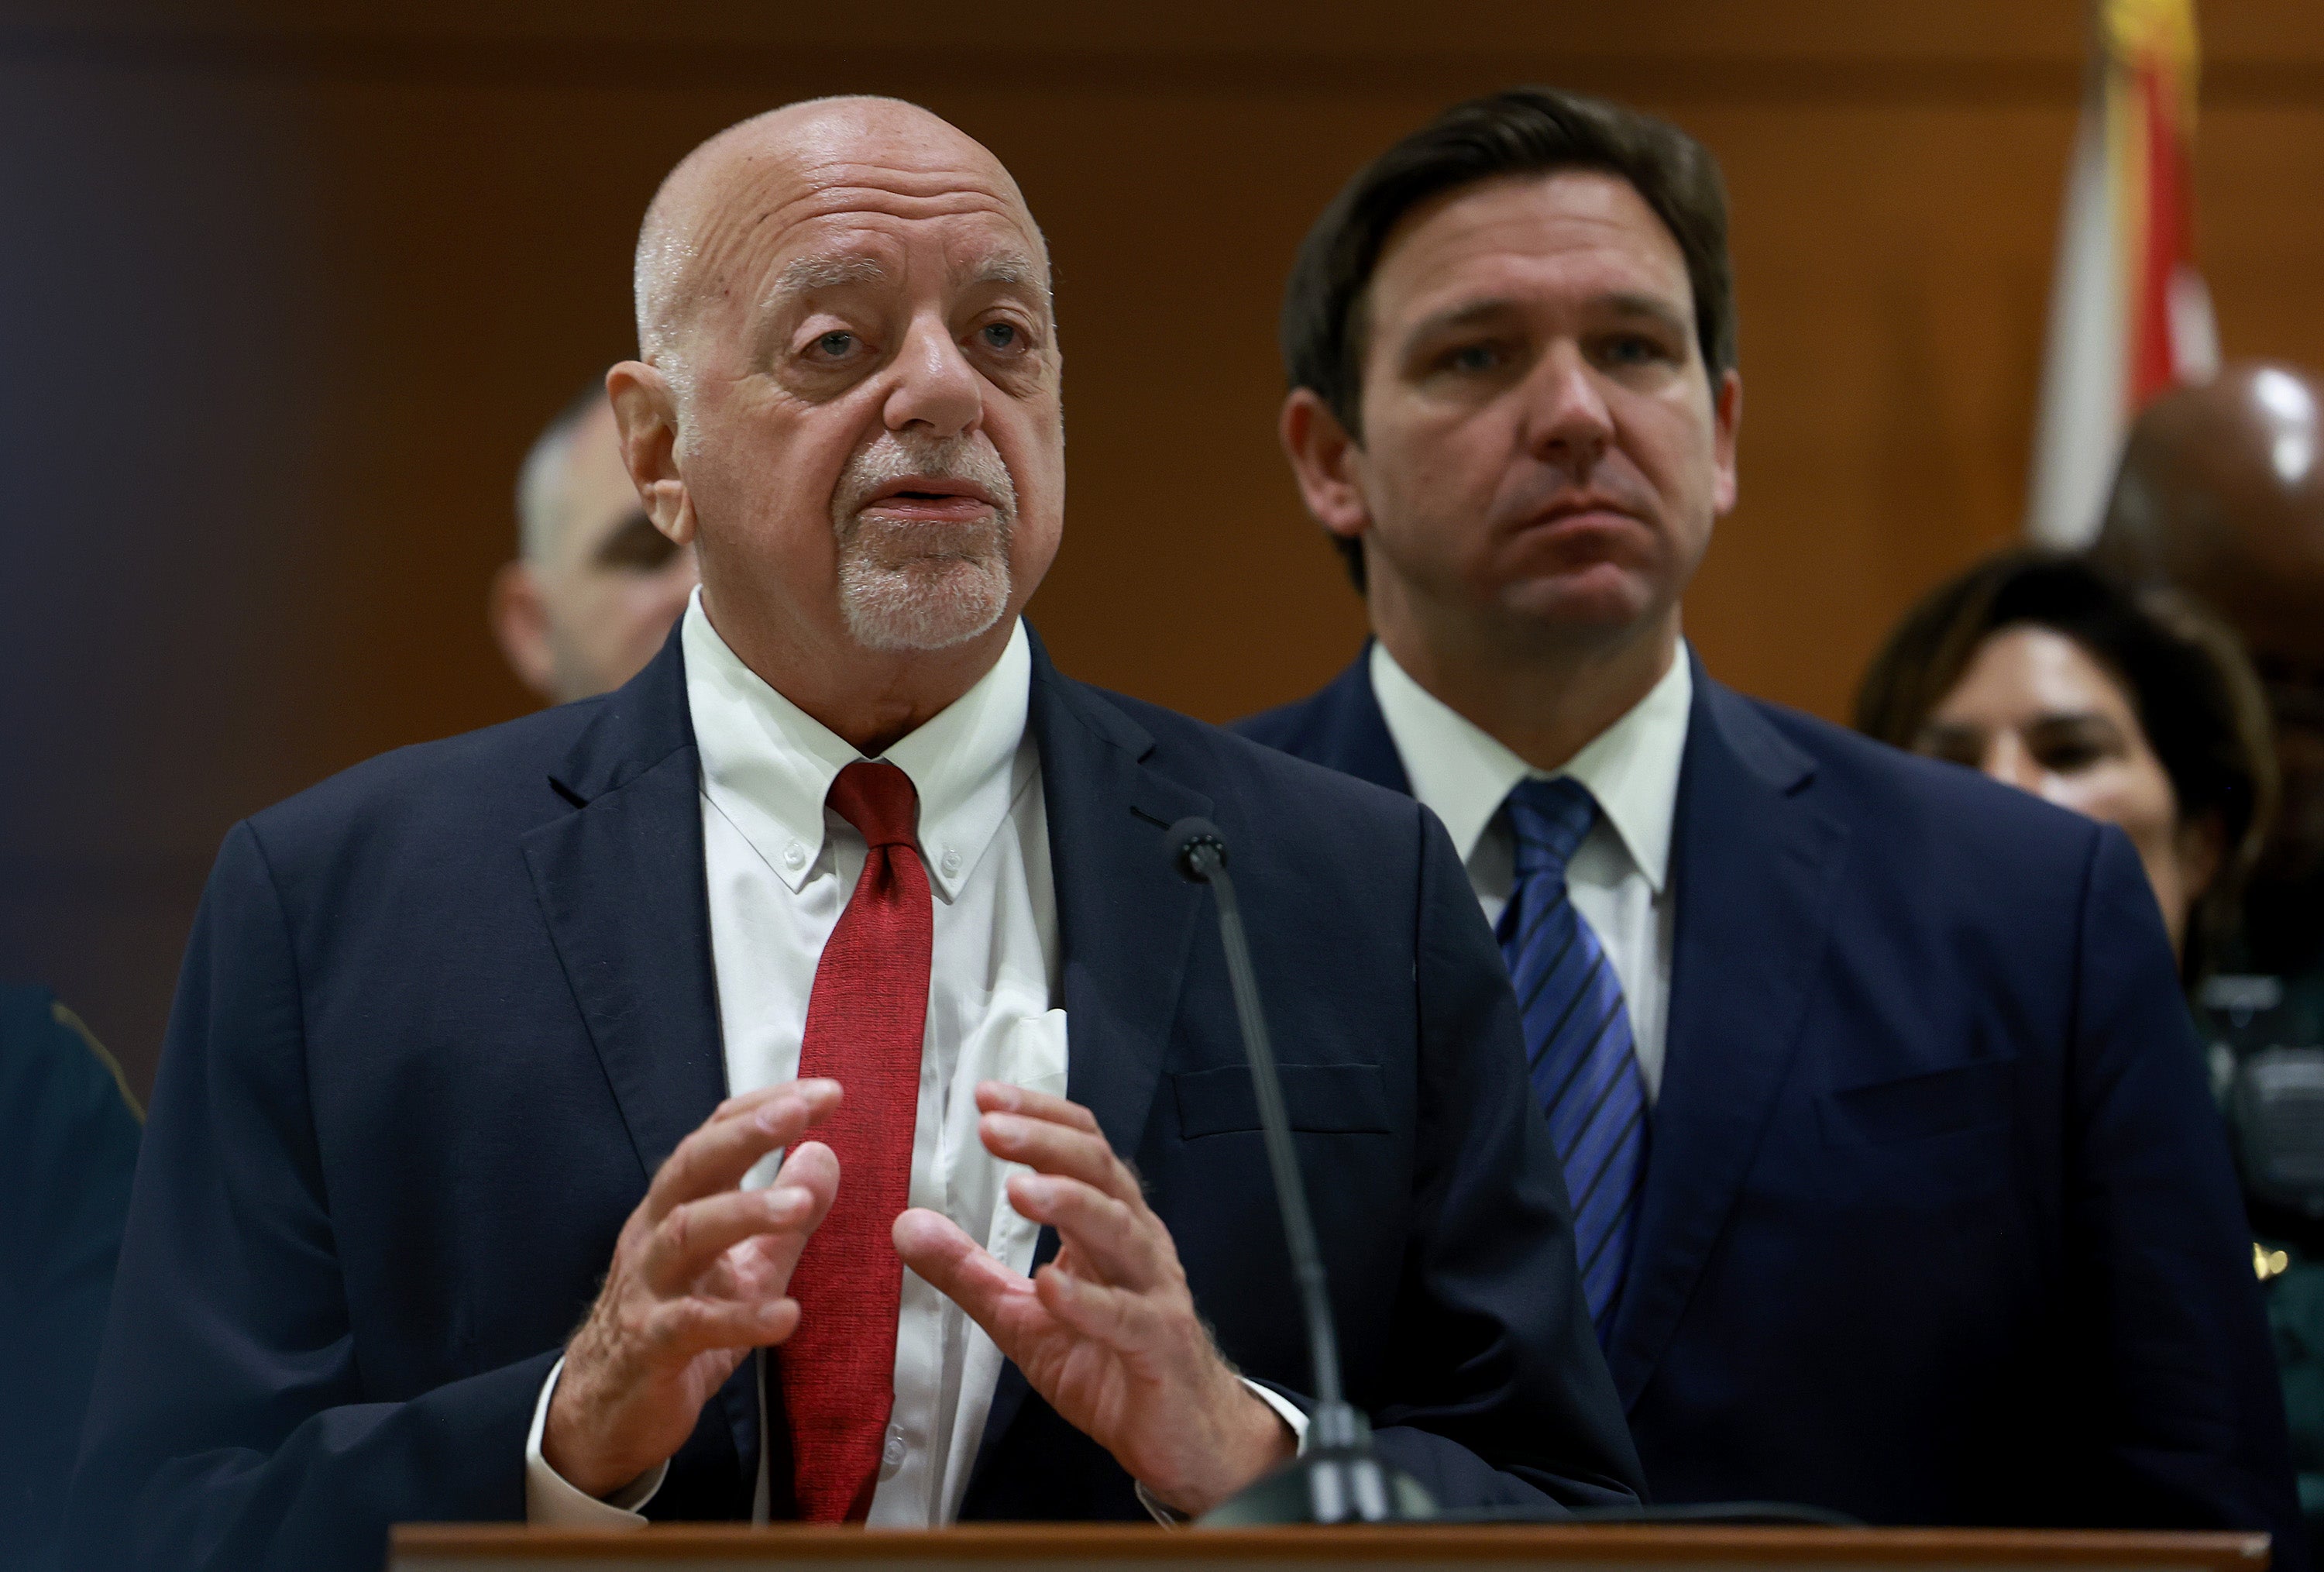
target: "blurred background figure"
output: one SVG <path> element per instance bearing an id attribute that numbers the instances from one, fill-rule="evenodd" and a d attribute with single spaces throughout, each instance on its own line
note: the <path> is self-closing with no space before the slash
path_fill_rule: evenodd
<path id="1" fill-rule="evenodd" d="M 143 1115 L 115 1061 L 75 1014 L 42 986 L 0 985 L 0 1567 L 42 1572 L 55 1564 L 59 1523 L 111 1294 Z"/>
<path id="2" fill-rule="evenodd" d="M 2275 793 L 2275 769 L 2259 685 L 2234 635 L 2193 605 L 2161 590 L 2138 594 L 2078 559 L 2024 550 L 1990 558 L 1931 592 L 1906 616 L 1872 662 L 1858 700 L 1858 729 L 1902 748 L 1965 764 L 2052 802 L 2123 828 L 2140 855 L 2190 987 L 2209 975 L 2235 925 L 2237 895 L 2262 846 Z"/>
<path id="3" fill-rule="evenodd" d="M 2022 550 L 1990 558 L 1934 590 L 1910 612 L 1873 662 L 1858 699 L 1858 728 L 1898 746 L 1965 764 L 2065 807 L 2121 826 L 2137 848 L 2160 902 L 2209 1049 L 2211 1078 L 2234 1138 L 2283 1388 L 2301 1499 L 2313 1549 L 2324 1526 L 2324 1058 L 2310 1011 L 2293 1021 L 2279 978 L 2218 969 L 2252 952 L 2239 897 L 2286 837 L 2276 829 L 2277 760 L 2261 683 L 2234 633 L 2182 595 L 2155 585 L 2140 590 L 2081 559 Z M 2166 395 L 2161 420 L 2203 426 L 2232 402 L 2209 388 Z M 2243 496 L 2266 495 L 2242 465 L 2218 463 L 2236 448 L 2213 439 L 2201 446 L 2202 464 L 2243 481 Z M 2158 458 L 2149 421 L 2140 424 L 2149 435 L 2124 469 L 2133 490 Z M 2221 490 L 2177 492 L 2205 500 L 2172 516 L 2219 520 Z M 2288 522 L 2281 491 L 2245 516 Z M 2296 698 L 2315 686 L 2276 683 L 2269 690 Z M 2289 528 L 2259 535 L 2281 555 Z M 2190 553 L 2213 575 L 2219 555 Z"/>
<path id="4" fill-rule="evenodd" d="M 2200 995 L 2203 1022 L 2236 1142 L 2255 1236 L 2255 1268 L 2269 1283 L 2269 1304 L 2310 1540 L 2324 1533 L 2324 384 L 2313 373 L 2284 364 L 2239 363 L 2203 384 L 2172 391 L 2147 406 L 2131 430 L 2094 555 L 2136 583 L 2172 586 L 2211 606 L 2239 632 L 2257 668 L 2271 716 L 2282 798 L 2242 901 L 2241 921 Z"/>
<path id="5" fill-rule="evenodd" d="M 2131 430 L 2095 558 L 2136 584 L 2173 586 L 2214 608 L 2241 634 L 2260 673 L 2273 722 L 2283 804 L 2252 874 L 2236 969 L 2282 980 L 2284 1024 L 2305 1041 L 2324 1040 L 2324 461 L 2319 406 L 2324 386 L 2310 374 L 2282 365 L 2235 365 L 2206 384 L 2176 390 L 2148 406 Z"/>
<path id="6" fill-rule="evenodd" d="M 613 413 L 601 379 L 593 379 L 547 427 L 524 459 L 517 487 L 520 556 L 495 575 L 489 596 L 489 615 L 499 644 L 521 680 L 553 704 L 610 691 L 637 673 L 656 652 L 684 608 L 697 578 L 693 549 L 676 545 L 651 525 L 622 460 Z"/>

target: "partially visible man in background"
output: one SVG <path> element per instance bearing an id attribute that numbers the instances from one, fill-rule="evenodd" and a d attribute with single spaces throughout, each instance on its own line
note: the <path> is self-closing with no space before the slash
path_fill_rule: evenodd
<path id="1" fill-rule="evenodd" d="M 488 598 L 493 630 L 512 668 L 524 683 L 553 704 L 613 690 L 636 674 L 660 647 L 698 578 L 693 548 L 675 544 L 652 526 L 622 462 L 613 415 L 601 376 L 589 381 L 538 437 L 520 472 L 517 492 L 520 555 L 496 574 Z"/>
<path id="2" fill-rule="evenodd" d="M 2173 390 L 2147 407 L 2134 426 L 2094 557 L 2134 583 L 2171 585 L 2209 605 L 2242 635 L 2265 687 L 2275 729 L 2283 800 L 2245 901 L 2244 969 L 2286 981 L 2285 1007 L 2304 1018 L 2308 1035 L 2324 1040 L 2324 382 L 2292 366 L 2246 363 L 2228 367 L 2207 384 Z"/>
<path id="3" fill-rule="evenodd" d="M 2209 383 L 2169 392 L 2144 410 L 2130 433 L 2095 556 L 2114 571 L 2144 585 L 2174 587 L 2207 603 L 2243 636 L 2265 690 L 2281 781 L 2280 808 L 2246 887 L 2239 923 L 2200 997 L 2214 1077 L 2234 1135 L 2283 1386 L 2301 1500 L 2312 1539 L 2324 1536 L 2324 1143 L 2316 1136 L 2324 1110 L 2324 380 L 2292 365 L 2248 363 L 2229 366 Z"/>

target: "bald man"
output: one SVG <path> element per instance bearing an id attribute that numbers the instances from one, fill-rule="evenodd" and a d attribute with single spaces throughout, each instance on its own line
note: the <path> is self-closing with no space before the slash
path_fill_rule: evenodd
<path id="1" fill-rule="evenodd" d="M 2248 643 L 2270 703 L 2281 783 L 2278 814 L 2245 891 L 2241 931 L 2229 936 L 2226 976 L 2214 980 L 2214 1037 L 2240 1045 L 2242 1075 L 2228 1105 L 2236 1119 L 2248 1217 L 2259 1249 L 2312 1555 L 2324 1539 L 2324 1222 L 2310 1088 L 2314 1050 L 2324 1045 L 2324 379 L 2290 365 L 2249 362 L 2228 366 L 2207 384 L 2172 390 L 2150 404 L 2133 425 L 2095 555 L 2135 581 L 2175 586 L 2208 602 L 2228 619 Z"/>
<path id="2" fill-rule="evenodd" d="M 2266 363 L 2231 365 L 2207 384 L 2174 390 L 2150 404 L 2133 426 L 2095 555 L 2139 581 L 2172 584 L 2213 606 L 2244 635 L 2264 682 L 2274 720 L 2282 783 L 2281 809 L 2248 892 L 2245 939 L 2248 969 L 2295 980 L 2292 1004 L 2301 1041 L 2324 1041 L 2324 380 L 2293 366 Z"/>
<path id="3" fill-rule="evenodd" d="M 683 610 L 697 578 L 692 550 L 659 532 L 646 513 L 624 463 L 613 409 L 601 377 L 593 378 L 540 434 L 524 461 L 518 481 L 519 556 L 496 573 L 488 599 L 489 620 L 505 657 L 520 680 L 550 703 L 563 703 L 610 691 L 633 677 L 651 658 Z"/>
<path id="4" fill-rule="evenodd" d="M 660 655 L 618 693 L 363 765 L 232 831 L 197 922 L 158 1087 L 71 1517 L 78 1554 L 101 1567 L 376 1567 L 388 1524 L 420 1518 L 628 1525 L 642 1515 L 935 1526 L 963 1518 L 1180 1518 L 1223 1503 L 1303 1446 L 1310 1370 L 1220 945 L 1202 893 L 1168 865 L 1166 827 L 1205 814 L 1229 838 L 1330 1278 L 1350 1393 L 1378 1419 L 1378 1448 L 1449 1504 L 1546 1511 L 1634 1500 L 1638 1467 L 1579 1290 L 1564 1193 L 1526 1087 L 1514 996 L 1443 829 L 1415 803 L 1060 676 L 1018 615 L 1051 562 L 1064 522 L 1061 366 L 1043 240 L 1006 170 L 956 130 L 908 105 L 852 98 L 792 106 L 724 132 L 680 163 L 648 211 L 637 255 L 640 356 L 608 375 L 628 470 L 658 530 L 699 554 L 701 590 Z"/>

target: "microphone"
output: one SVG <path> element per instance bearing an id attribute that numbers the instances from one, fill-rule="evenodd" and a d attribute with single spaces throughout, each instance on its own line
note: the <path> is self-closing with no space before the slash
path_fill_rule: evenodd
<path id="1" fill-rule="evenodd" d="M 1220 932 L 1294 1278 L 1308 1334 L 1315 1402 L 1303 1454 L 1199 1519 L 1202 1527 L 1412 1521 L 1435 1517 L 1436 1505 L 1418 1480 L 1381 1462 L 1372 1452 L 1369 1422 L 1343 1396 L 1339 1355 L 1324 1270 L 1293 1142 L 1222 833 L 1207 819 L 1188 817 L 1169 828 L 1165 841 L 1171 864 L 1190 882 L 1209 884 L 1215 898 Z"/>

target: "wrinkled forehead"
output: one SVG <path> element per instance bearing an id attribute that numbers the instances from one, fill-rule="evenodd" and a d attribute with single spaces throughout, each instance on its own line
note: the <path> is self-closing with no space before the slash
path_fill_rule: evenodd
<path id="1" fill-rule="evenodd" d="M 740 161 L 715 201 L 706 204 L 687 248 L 707 301 L 753 315 L 791 293 L 847 282 L 1004 282 L 1022 285 L 1047 299 L 1049 268 L 1044 241 L 1007 171 L 980 150 L 904 146 L 881 149 L 810 145 L 789 156 L 760 156 Z"/>

